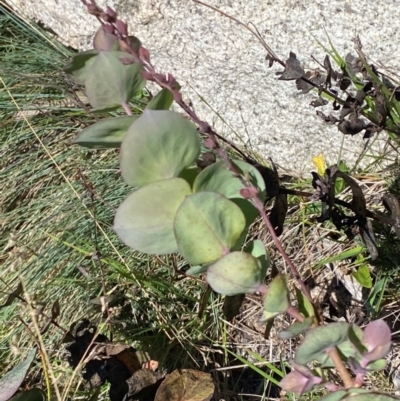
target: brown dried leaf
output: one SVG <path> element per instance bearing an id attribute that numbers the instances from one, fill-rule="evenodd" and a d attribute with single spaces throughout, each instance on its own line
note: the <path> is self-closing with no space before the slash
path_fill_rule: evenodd
<path id="1" fill-rule="evenodd" d="M 146 368 L 136 371 L 126 382 L 129 388 L 126 400 L 143 401 L 154 400 L 155 395 L 163 376 L 161 373 L 152 371 L 152 370 Z"/>
<path id="2" fill-rule="evenodd" d="M 129 345 L 122 343 L 116 342 L 114 343 L 110 343 L 105 346 L 105 353 L 108 357 L 112 356 L 124 364 L 129 371 L 131 375 L 139 369 L 141 369 L 142 365 L 149 362 L 150 358 L 148 354 L 143 352 L 137 351 Z"/>
<path id="3" fill-rule="evenodd" d="M 166 377 L 157 391 L 154 401 L 210 401 L 213 396 L 215 388 L 211 375 L 203 372 L 189 369 L 183 369 L 181 370 L 176 370 Z"/>
<path id="4" fill-rule="evenodd" d="M 375 110 L 376 118 L 380 127 L 384 126 L 386 121 L 387 115 L 387 108 L 386 99 L 380 88 L 377 86 L 375 86 L 375 91 L 376 95 L 375 102 Z"/>

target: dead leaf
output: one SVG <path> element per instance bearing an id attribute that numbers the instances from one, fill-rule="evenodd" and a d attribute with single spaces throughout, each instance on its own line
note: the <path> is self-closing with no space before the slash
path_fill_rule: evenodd
<path id="1" fill-rule="evenodd" d="M 190 369 L 184 369 L 180 370 L 176 370 L 166 377 L 159 388 L 156 394 L 155 401 L 210 401 L 213 396 L 215 389 L 213 381 L 210 374 Z"/>
<path id="2" fill-rule="evenodd" d="M 356 117 L 341 121 L 343 122 L 339 122 L 338 128 L 343 134 L 348 135 L 354 135 L 360 132 L 364 129 L 365 129 L 366 125 L 364 120 Z"/>
<path id="3" fill-rule="evenodd" d="M 288 208 L 287 194 L 280 194 L 276 196 L 274 204 L 269 216 L 271 223 L 275 230 L 276 235 L 279 236 L 282 234 L 285 219 Z"/>
<path id="4" fill-rule="evenodd" d="M 265 61 L 266 59 L 269 63 L 268 64 L 269 67 L 272 67 L 274 62 L 277 60 L 269 54 L 265 57 Z"/>
<path id="5" fill-rule="evenodd" d="M 105 352 L 106 356 L 112 356 L 114 357 L 125 365 L 129 371 L 131 375 L 138 370 L 141 369 L 143 364 L 150 362 L 150 356 L 146 353 L 140 351 L 136 351 L 135 349 L 128 345 L 123 343 L 115 342 L 117 343 L 110 343 L 106 345 Z"/>
<path id="6" fill-rule="evenodd" d="M 292 52 L 290 52 L 290 56 L 288 60 L 286 61 L 286 65 L 284 70 L 281 75 L 278 79 L 281 80 L 295 80 L 302 77 L 305 73 L 303 69 L 300 64 L 299 60 L 296 58 L 296 54 Z"/>
<path id="7" fill-rule="evenodd" d="M 277 171 L 265 166 L 255 163 L 254 166 L 260 173 L 264 180 L 266 187 L 266 192 L 267 198 L 271 198 L 270 199 L 279 194 L 280 188 L 280 180 Z"/>
<path id="8" fill-rule="evenodd" d="M 387 116 L 387 108 L 386 99 L 381 89 L 376 85 L 374 85 L 376 97 L 375 100 L 375 110 L 376 118 L 380 127 L 383 127 L 385 124 Z"/>
<path id="9" fill-rule="evenodd" d="M 326 79 L 326 75 L 322 74 L 318 69 L 314 71 L 307 71 L 307 73 L 302 77 L 297 79 L 296 82 L 297 89 L 302 91 L 302 95 L 307 93 L 317 86 L 318 86 L 322 85 L 325 81 Z M 307 80 L 314 84 L 315 85 L 313 85 L 306 81 Z"/>
<path id="10" fill-rule="evenodd" d="M 4 304 L 2 305 L 0 305 L 0 309 L 5 307 L 11 305 L 16 298 L 20 296 L 23 291 L 23 287 L 21 282 L 20 281 L 17 287 L 13 292 L 9 294 Z"/>
<path id="11" fill-rule="evenodd" d="M 133 401 L 148 401 L 153 400 L 160 385 L 163 379 L 163 375 L 159 372 L 155 372 L 149 369 L 141 369 L 137 371 L 126 381 L 129 389 L 126 396 L 126 400 Z"/>
<path id="12" fill-rule="evenodd" d="M 51 311 L 51 315 L 53 320 L 57 319 L 57 318 L 60 314 L 60 308 L 59 301 L 57 300 L 53 303 Z"/>
<path id="13" fill-rule="evenodd" d="M 329 103 L 328 102 L 328 101 L 320 96 L 315 100 L 314 100 L 309 104 L 315 108 L 323 106 Z"/>
<path id="14" fill-rule="evenodd" d="M 393 227 L 398 237 L 400 238 L 400 203 L 398 199 L 395 195 L 391 194 L 387 194 L 382 197 L 382 199 L 383 203 L 386 209 L 390 211 Z"/>
<path id="15" fill-rule="evenodd" d="M 373 231 L 372 226 L 369 220 L 366 219 L 363 225 L 359 223 L 360 233 L 363 240 L 370 254 L 371 260 L 375 260 L 378 256 L 378 250 Z"/>

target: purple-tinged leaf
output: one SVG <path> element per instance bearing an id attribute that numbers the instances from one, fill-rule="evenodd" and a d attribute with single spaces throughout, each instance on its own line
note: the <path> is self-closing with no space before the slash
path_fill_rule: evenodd
<path id="1" fill-rule="evenodd" d="M 362 339 L 362 343 L 366 346 L 368 352 L 363 355 L 363 360 L 361 364 L 364 367 L 366 367 L 368 363 L 382 358 L 386 356 L 390 350 L 391 346 L 391 332 L 389 327 L 386 322 L 381 319 L 373 321 L 365 327 Z"/>
<path id="2" fill-rule="evenodd" d="M 292 364 L 294 370 L 288 374 L 280 381 L 280 385 L 283 390 L 301 395 L 313 389 L 314 387 L 322 382 L 322 378 L 314 375 L 312 371 L 305 366 L 294 364 Z"/>
<path id="3" fill-rule="evenodd" d="M 100 51 L 109 51 L 118 50 L 119 48 L 118 38 L 113 34 L 106 31 L 102 25 L 96 33 L 93 40 L 93 48 Z"/>
<path id="4" fill-rule="evenodd" d="M 120 20 L 117 20 L 116 23 L 116 27 L 119 33 L 124 36 L 128 36 L 128 27 L 126 23 Z"/>
<path id="5" fill-rule="evenodd" d="M 139 55 L 140 59 L 144 60 L 145 61 L 148 63 L 150 63 L 150 53 L 147 49 L 142 46 L 139 49 Z"/>

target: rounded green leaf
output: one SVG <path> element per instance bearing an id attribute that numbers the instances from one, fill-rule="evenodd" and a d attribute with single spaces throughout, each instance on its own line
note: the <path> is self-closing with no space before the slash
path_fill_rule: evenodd
<path id="1" fill-rule="evenodd" d="M 109 52 L 101 51 L 97 56 L 92 64 L 85 80 L 86 92 L 90 103 L 93 108 L 97 110 L 113 108 L 118 107 L 125 103 L 129 102 L 145 85 L 145 81 L 142 77 L 143 66 L 139 63 L 135 63 L 124 65 L 118 58 L 132 58 L 130 54 L 118 51 Z"/>
<path id="2" fill-rule="evenodd" d="M 175 234 L 179 249 L 183 256 L 190 265 L 201 265 L 215 261 L 224 255 L 228 254 L 231 248 L 235 245 L 239 238 L 245 227 L 245 218 L 239 207 L 223 196 L 214 192 L 201 192 L 187 197 L 178 210 L 176 214 L 174 225 Z"/>
<path id="3" fill-rule="evenodd" d="M 147 105 L 146 107 L 147 109 L 156 110 L 169 110 L 174 100 L 174 99 L 173 95 L 169 89 L 163 88 L 157 95 L 153 97 Z"/>
<path id="4" fill-rule="evenodd" d="M 348 393 L 344 390 L 338 390 L 340 391 L 333 392 L 319 399 L 319 401 L 341 401 Z"/>
<path id="5" fill-rule="evenodd" d="M 107 118 L 91 125 L 80 132 L 80 133 L 74 141 L 77 144 L 89 148 L 120 148 L 124 136 L 130 126 L 137 118 L 137 116 L 122 116 L 120 117 Z"/>
<path id="6" fill-rule="evenodd" d="M 376 371 L 385 369 L 387 363 L 386 359 L 378 359 L 368 364 L 366 368 L 369 371 Z"/>
<path id="7" fill-rule="evenodd" d="M 238 198 L 243 200 L 243 197 L 239 191 L 245 187 L 239 178 L 235 177 L 232 171 L 228 170 L 224 161 L 220 161 L 205 168 L 198 176 L 193 185 L 193 192 L 199 192 L 204 191 L 217 192 L 225 196 L 230 199 Z M 265 188 L 265 182 L 261 175 L 255 167 L 243 161 L 235 160 L 233 162 L 241 174 L 247 176 L 249 180 L 254 186 L 260 190 L 259 196 L 261 200 L 264 200 L 266 195 Z"/>
<path id="8" fill-rule="evenodd" d="M 123 179 L 131 186 L 142 186 L 152 182 L 168 178 L 176 177 L 186 168 L 192 165 L 198 158 L 200 151 L 200 140 L 195 127 L 192 123 L 175 112 L 170 111 L 146 110 L 130 127 L 123 140 L 121 148 L 121 167 Z"/>
<path id="9" fill-rule="evenodd" d="M 128 246 L 133 249 L 144 253 L 153 254 L 164 254 L 177 252 L 178 248 L 175 238 L 173 228 L 173 223 L 176 212 L 183 201 L 191 192 L 189 184 L 184 180 L 180 178 L 174 178 L 156 182 L 143 187 L 132 193 L 119 207 L 116 214 L 114 224 L 114 228 L 121 240 Z"/>
<path id="10" fill-rule="evenodd" d="M 316 360 L 323 362 L 326 359 L 328 359 L 326 352 L 329 348 L 340 345 L 348 340 L 348 332 L 350 325 L 344 322 L 329 323 L 328 325 L 315 327 L 307 332 L 303 342 L 297 350 L 295 357 L 295 362 L 299 364 L 306 364 Z"/>
<path id="11" fill-rule="evenodd" d="M 313 318 L 311 317 L 307 317 L 303 322 L 299 322 L 297 321 L 287 328 L 279 333 L 279 338 L 286 340 L 290 339 L 306 332 L 312 324 L 313 322 Z"/>
<path id="12" fill-rule="evenodd" d="M 41 390 L 37 388 L 33 389 L 31 389 L 26 391 L 12 398 L 10 401 L 45 401 L 47 398 L 45 393 Z"/>
<path id="13" fill-rule="evenodd" d="M 289 292 L 287 285 L 287 279 L 285 275 L 278 274 L 272 281 L 267 291 L 264 301 L 264 311 L 271 313 L 285 313 L 290 305 Z"/>
<path id="14" fill-rule="evenodd" d="M 207 280 L 213 290 L 221 294 L 230 296 L 233 295 L 248 293 L 253 293 L 257 291 L 262 283 L 264 278 L 262 274 L 262 269 L 258 260 L 253 256 L 244 252 L 233 252 L 224 256 L 207 268 Z"/>
<path id="15" fill-rule="evenodd" d="M 71 76 L 74 81 L 79 84 L 84 84 L 89 72 L 90 68 L 95 60 L 96 56 L 99 54 L 99 50 L 91 49 L 77 54 L 73 57 L 71 59 L 68 63 L 64 68 L 64 71 Z"/>
<path id="16" fill-rule="evenodd" d="M 28 354 L 26 359 L 20 363 L 7 373 L 0 379 L 0 401 L 6 401 L 10 399 L 17 391 L 21 384 L 22 384 L 36 354 L 36 348 L 33 348 Z"/>
<path id="17" fill-rule="evenodd" d="M 355 401 L 391 401 L 398 400 L 398 398 L 394 396 L 391 396 L 387 394 L 383 394 L 374 392 L 367 392 L 355 395 L 353 394 L 347 396 L 342 400 Z"/>
<path id="18" fill-rule="evenodd" d="M 263 277 L 265 277 L 268 268 L 269 268 L 271 261 L 270 262 L 270 257 L 268 253 L 265 248 L 264 244 L 261 240 L 256 240 L 252 241 L 247 247 L 245 251 L 253 255 L 260 263 L 262 270 Z"/>
<path id="19" fill-rule="evenodd" d="M 187 275 L 196 275 L 202 273 L 203 273 L 208 270 L 207 269 L 209 265 L 207 264 L 205 265 L 200 265 L 192 266 L 184 273 Z"/>

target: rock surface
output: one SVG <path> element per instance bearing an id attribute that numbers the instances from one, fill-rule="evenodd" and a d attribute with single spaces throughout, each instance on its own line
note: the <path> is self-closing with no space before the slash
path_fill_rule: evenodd
<path id="1" fill-rule="evenodd" d="M 312 157 L 323 151 L 329 163 L 336 163 L 339 153 L 348 163 L 355 162 L 364 144 L 361 136 L 344 138 L 337 128 L 326 125 L 315 115 L 315 111 L 309 104 L 313 94 L 299 95 L 293 82 L 277 81 L 276 71 L 282 69 L 277 67 L 268 68 L 263 47 L 247 30 L 212 10 L 189 0 L 98 0 L 98 4 L 103 7 L 107 4 L 116 9 L 124 20 L 129 21 L 130 33 L 139 37 L 151 53 L 153 62 L 160 71 L 172 73 L 184 88 L 184 93 L 191 98 L 199 115 L 212 124 L 220 133 L 254 149 L 265 158 L 270 157 L 282 167 L 299 173 L 310 171 Z M 246 23 L 253 22 L 273 50 L 283 59 L 287 59 L 290 51 L 295 52 L 305 68 L 314 68 L 318 65 L 310 58 L 311 54 L 322 61 L 324 54 L 319 41 L 329 46 L 325 30 L 342 56 L 353 49 L 352 38 L 359 34 L 366 53 L 373 60 L 400 70 L 400 31 L 398 27 L 400 20 L 400 8 L 397 0 L 361 0 L 357 2 L 340 0 L 317 0 L 312 2 L 293 0 L 207 0 L 207 2 Z M 91 38 L 98 25 L 97 20 L 88 14 L 80 0 L 8 0 L 9 4 L 22 15 L 42 22 L 56 33 L 62 42 L 75 48 L 84 49 L 89 47 Z M 385 138 L 384 133 L 377 142 L 375 148 L 381 146 Z"/>

